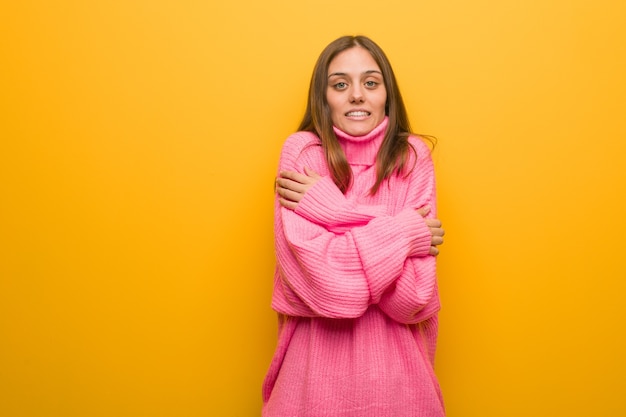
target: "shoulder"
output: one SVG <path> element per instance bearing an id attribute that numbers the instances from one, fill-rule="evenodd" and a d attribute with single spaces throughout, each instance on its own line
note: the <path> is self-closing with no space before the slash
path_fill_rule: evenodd
<path id="1" fill-rule="evenodd" d="M 434 193 L 435 179 L 434 165 L 432 158 L 432 144 L 428 139 L 412 134 L 408 140 L 411 147 L 407 168 L 409 170 L 404 180 L 408 182 L 412 195 L 421 198 L 428 198 Z M 420 205 L 427 204 L 425 199 Z"/>
<path id="2" fill-rule="evenodd" d="M 296 150 L 301 151 L 307 147 L 313 145 L 321 145 L 321 141 L 318 136 L 311 132 L 305 131 L 300 131 L 292 134 L 286 139 L 283 145 L 283 150 Z"/>
<path id="3" fill-rule="evenodd" d="M 427 158 L 431 158 L 431 149 L 430 144 L 427 139 L 417 135 L 411 134 L 408 139 L 409 143 L 415 150 L 417 154 L 418 159 Z"/>
<path id="4" fill-rule="evenodd" d="M 318 136 L 311 132 L 304 131 L 300 131 L 292 134 L 284 141 L 281 152 L 281 166 L 294 166 L 296 161 L 305 157 L 311 157 L 311 154 L 321 156 L 323 156 L 321 145 L 321 141 Z"/>
<path id="5" fill-rule="evenodd" d="M 410 158 L 411 164 L 416 163 L 414 164 L 420 165 L 425 163 L 430 164 L 431 160 L 432 148 L 431 150 L 432 143 L 426 139 L 420 136 L 411 134 L 408 139 L 409 144 L 412 148 L 414 152 L 411 152 Z"/>

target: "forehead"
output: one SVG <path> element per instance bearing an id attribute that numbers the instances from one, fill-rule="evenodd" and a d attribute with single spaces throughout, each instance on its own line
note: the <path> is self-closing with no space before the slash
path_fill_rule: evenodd
<path id="1" fill-rule="evenodd" d="M 343 51 L 334 57 L 329 64 L 328 73 L 330 75 L 334 73 L 359 74 L 369 71 L 375 70 L 380 72 L 381 70 L 369 51 L 361 47 L 357 46 Z"/>

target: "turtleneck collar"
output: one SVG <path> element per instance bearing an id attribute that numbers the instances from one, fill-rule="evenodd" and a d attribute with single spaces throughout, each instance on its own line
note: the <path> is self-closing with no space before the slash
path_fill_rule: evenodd
<path id="1" fill-rule="evenodd" d="M 386 116 L 379 125 L 367 134 L 362 136 L 352 136 L 334 126 L 333 127 L 334 132 L 347 157 L 349 164 L 354 165 L 374 165 L 376 156 L 384 138 L 388 122 L 388 117 Z"/>

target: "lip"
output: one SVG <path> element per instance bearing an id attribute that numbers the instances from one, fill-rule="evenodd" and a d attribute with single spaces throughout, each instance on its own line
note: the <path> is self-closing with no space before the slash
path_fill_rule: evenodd
<path id="1" fill-rule="evenodd" d="M 371 116 L 371 112 L 367 110 L 363 109 L 352 109 L 343 115 L 349 118 L 360 119 L 365 118 Z"/>

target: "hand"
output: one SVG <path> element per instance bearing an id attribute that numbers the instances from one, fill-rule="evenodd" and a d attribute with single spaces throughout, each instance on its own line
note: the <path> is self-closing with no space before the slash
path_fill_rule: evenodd
<path id="1" fill-rule="evenodd" d="M 436 219 L 430 219 L 424 218 L 426 225 L 430 228 L 431 236 L 431 245 L 429 253 L 431 255 L 436 256 L 439 254 L 439 250 L 437 246 L 443 244 L 443 237 L 445 233 L 440 220 Z M 424 217 L 430 212 L 430 206 L 425 206 L 417 210 L 418 214 Z"/>
<path id="2" fill-rule="evenodd" d="M 301 174 L 294 171 L 282 171 L 275 181 L 275 189 L 279 197 L 279 201 L 282 206 L 292 210 L 294 210 L 302 199 L 307 191 L 318 181 L 323 178 L 319 174 L 306 167 L 304 168 L 305 174 Z"/>

